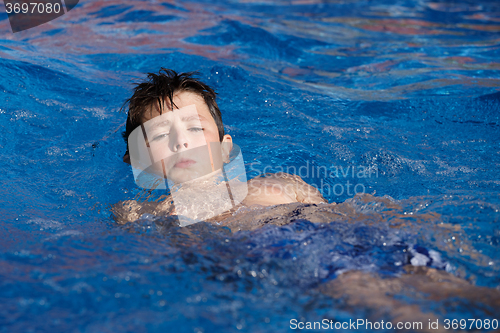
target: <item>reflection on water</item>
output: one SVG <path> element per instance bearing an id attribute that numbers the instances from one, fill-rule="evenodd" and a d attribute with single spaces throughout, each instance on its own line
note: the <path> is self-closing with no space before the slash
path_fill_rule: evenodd
<path id="1" fill-rule="evenodd" d="M 77 11 L 37 28 L 21 33 L 38 48 L 34 50 L 23 44 L 11 44 L 8 40 L 19 40 L 17 35 L 11 35 L 7 20 L 0 21 L 0 31 L 4 31 L 2 58 L 14 59 L 27 58 L 31 62 L 64 61 L 65 70 L 81 73 L 78 65 L 81 55 L 137 53 L 162 53 L 175 50 L 249 68 L 252 72 L 268 76 L 271 69 L 283 81 L 301 85 L 305 89 L 352 100 L 390 100 L 407 97 L 427 96 L 430 92 L 442 96 L 460 94 L 457 86 L 468 89 L 471 94 L 495 90 L 499 83 L 496 72 L 500 69 L 497 56 L 499 51 L 500 13 L 496 1 L 484 1 L 479 5 L 464 1 L 451 4 L 426 1 L 394 3 L 336 2 L 275 2 L 266 4 L 246 2 L 186 3 L 174 5 L 163 3 L 112 0 L 108 1 L 85 1 L 78 5 Z M 92 72 L 105 81 L 120 82 L 121 76 L 138 75 L 145 66 L 151 71 L 158 69 L 146 63 L 133 64 L 137 72 L 126 70 L 120 74 L 125 64 L 118 59 L 113 66 Z M 63 50 L 60 56 L 51 51 L 55 48 Z M 34 55 L 45 54 L 43 59 Z"/>

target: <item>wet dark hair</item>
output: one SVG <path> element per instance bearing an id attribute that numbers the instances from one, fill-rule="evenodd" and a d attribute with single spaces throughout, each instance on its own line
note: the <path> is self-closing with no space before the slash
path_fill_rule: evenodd
<path id="1" fill-rule="evenodd" d="M 148 81 L 136 84 L 133 95 L 125 101 L 122 110 L 128 103 L 129 107 L 126 128 L 122 135 L 127 145 L 127 151 L 124 157 L 128 155 L 128 137 L 134 130 L 142 124 L 141 120 L 149 105 L 158 105 L 160 114 L 163 112 L 163 100 L 167 101 L 172 107 L 177 107 L 173 102 L 173 97 L 175 93 L 184 91 L 195 93 L 203 98 L 217 126 L 219 134 L 219 140 L 222 141 L 224 136 L 224 129 L 220 110 L 216 102 L 216 94 L 214 90 L 204 83 L 193 77 L 199 73 L 195 72 L 181 73 L 179 74 L 173 70 L 167 69 L 162 67 L 158 73 L 147 73 Z"/>

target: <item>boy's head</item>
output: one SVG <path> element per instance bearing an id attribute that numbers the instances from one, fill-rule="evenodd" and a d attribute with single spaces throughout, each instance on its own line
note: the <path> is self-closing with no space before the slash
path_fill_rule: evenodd
<path id="1" fill-rule="evenodd" d="M 167 112 L 182 108 L 190 104 L 196 104 L 201 117 L 203 113 L 208 113 L 204 116 L 208 118 L 203 127 L 203 131 L 207 142 L 213 141 L 215 137 L 219 142 L 230 141 L 232 137 L 225 135 L 220 111 L 216 101 L 216 94 L 212 88 L 192 76 L 196 73 L 181 73 L 179 74 L 172 70 L 161 68 L 158 74 L 152 73 L 148 73 L 148 81 L 136 85 L 133 96 L 126 101 L 124 105 L 129 104 L 129 111 L 126 125 L 126 129 L 123 133 L 123 137 L 127 143 L 127 151 L 123 159 L 125 162 L 130 163 L 129 149 L 128 140 L 131 133 L 146 122 L 154 118 Z"/>
<path id="2" fill-rule="evenodd" d="M 136 181 L 141 187 L 150 186 L 138 180 L 143 171 L 152 176 L 155 181 L 168 180 L 175 184 L 182 183 L 209 175 L 222 168 L 224 162 L 229 162 L 229 157 L 232 147 L 232 140 L 230 135 L 225 135 L 220 112 L 215 100 L 216 94 L 210 87 L 194 78 L 192 73 L 178 74 L 174 71 L 162 68 L 158 74 L 148 73 L 148 81 L 138 84 L 135 88 L 133 96 L 127 100 L 129 104 L 129 112 L 125 131 L 123 135 L 127 142 L 127 152 L 123 158 L 125 162 L 132 164 Z"/>

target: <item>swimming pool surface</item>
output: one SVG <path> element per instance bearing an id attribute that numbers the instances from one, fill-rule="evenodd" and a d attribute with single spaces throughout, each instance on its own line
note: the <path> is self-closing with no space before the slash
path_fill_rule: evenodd
<path id="1" fill-rule="evenodd" d="M 406 275 L 404 266 L 433 256 L 431 267 L 490 290 L 500 289 L 500 5 L 497 0 L 463 1 L 315 1 L 82 1 L 64 16 L 36 28 L 12 34 L 4 8 L 0 5 L 0 145 L 1 201 L 0 244 L 0 332 L 289 332 L 290 320 L 343 322 L 363 318 L 394 320 L 398 307 L 417 306 L 421 311 L 445 319 L 500 319 L 499 299 L 471 299 L 458 293 L 437 299 L 425 293 L 400 291 L 384 311 L 376 312 L 370 302 L 356 304 L 347 290 L 335 297 L 335 283 L 348 271 L 369 273 L 389 281 Z M 296 170 L 308 183 L 318 187 L 329 202 L 343 203 L 338 206 L 296 206 L 286 212 L 277 207 L 234 216 L 234 222 L 268 224 L 262 228 L 231 233 L 230 229 L 204 222 L 185 228 L 173 227 L 168 219 L 145 216 L 134 224 L 119 227 L 111 218 L 110 205 L 143 195 L 134 182 L 130 166 L 122 162 L 125 145 L 121 136 L 127 116 L 119 109 L 131 93 L 132 84 L 163 66 L 180 72 L 198 70 L 201 79 L 217 90 L 225 128 L 242 150 L 249 178 L 265 172 Z M 365 192 L 374 196 L 354 196 L 355 192 Z"/>

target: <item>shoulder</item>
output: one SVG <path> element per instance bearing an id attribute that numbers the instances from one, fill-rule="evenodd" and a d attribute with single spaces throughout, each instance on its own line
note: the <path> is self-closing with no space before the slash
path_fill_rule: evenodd
<path id="1" fill-rule="evenodd" d="M 268 174 L 254 178 L 248 181 L 248 195 L 246 201 L 247 205 L 249 202 L 267 205 L 275 205 L 295 202 L 310 203 L 327 203 L 327 202 L 316 188 L 308 184 L 299 176 L 281 172 L 280 173 Z"/>

